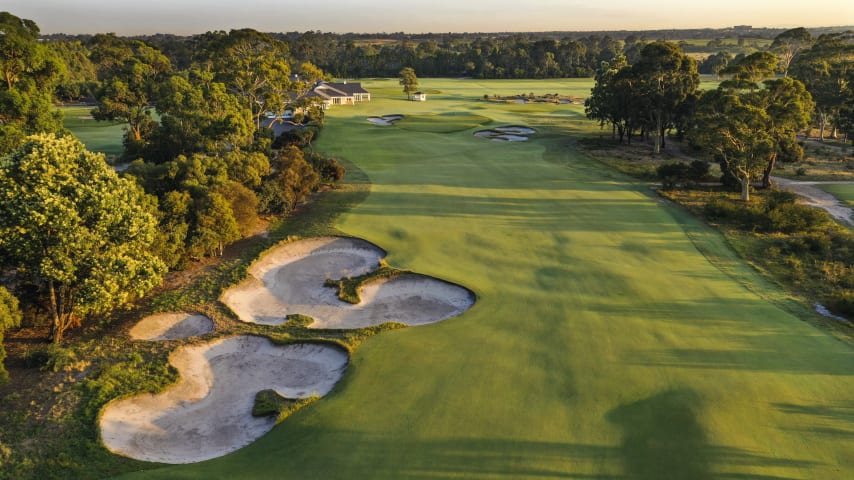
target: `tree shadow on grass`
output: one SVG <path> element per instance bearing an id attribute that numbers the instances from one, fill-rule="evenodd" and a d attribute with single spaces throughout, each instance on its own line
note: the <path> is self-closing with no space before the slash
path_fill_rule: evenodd
<path id="1" fill-rule="evenodd" d="M 623 439 L 620 451 L 626 477 L 641 480 L 687 479 L 704 480 L 713 478 L 710 468 L 712 463 L 711 454 L 705 433 L 697 418 L 699 399 L 691 390 L 670 390 L 635 402 L 623 405 L 609 412 L 606 418 L 623 429 Z"/>
<path id="2" fill-rule="evenodd" d="M 624 472 L 624 478 L 636 480 L 705 480 L 715 478 L 737 479 L 744 478 L 774 480 L 781 480 L 791 478 L 772 475 L 732 472 L 722 474 L 721 470 L 743 467 L 807 468 L 817 464 L 806 460 L 766 457 L 740 449 L 709 444 L 706 433 L 698 420 L 702 406 L 700 397 L 688 388 L 664 391 L 649 397 L 619 406 L 608 413 L 605 418 L 623 429 L 623 438 L 619 451 Z"/>

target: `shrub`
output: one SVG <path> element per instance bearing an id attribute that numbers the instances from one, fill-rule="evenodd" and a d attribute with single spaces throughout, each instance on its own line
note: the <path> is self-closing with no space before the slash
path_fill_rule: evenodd
<path id="1" fill-rule="evenodd" d="M 830 220 L 827 213 L 819 209 L 795 203 L 783 203 L 768 209 L 766 215 L 766 221 L 765 230 L 771 232 L 792 233 L 813 231 L 827 224 Z"/>

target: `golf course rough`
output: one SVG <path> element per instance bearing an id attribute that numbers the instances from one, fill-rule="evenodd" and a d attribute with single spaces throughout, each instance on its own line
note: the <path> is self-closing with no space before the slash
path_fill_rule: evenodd
<path id="1" fill-rule="evenodd" d="M 475 301 L 474 294 L 465 288 L 431 277 L 410 273 L 373 281 L 363 286 L 358 304 L 353 305 L 339 299 L 335 288 L 324 286 L 325 280 L 363 275 L 378 268 L 380 260 L 387 254 L 378 247 L 361 239 L 340 237 L 321 237 L 287 242 L 267 252 L 249 268 L 250 278 L 223 293 L 222 302 L 234 311 L 240 319 L 247 322 L 275 325 L 285 323 L 287 315 L 300 314 L 314 318 L 309 328 L 361 328 L 388 322 L 396 322 L 408 325 L 420 325 L 437 322 L 456 316 L 469 309 Z"/>
<path id="2" fill-rule="evenodd" d="M 623 479 L 628 480 L 793 479 L 851 480 L 854 470 L 854 348 L 781 307 L 794 302 L 736 255 L 722 236 L 651 193 L 647 184 L 629 179 L 588 158 L 576 147 L 579 137 L 611 136 L 585 117 L 583 105 L 486 103 L 482 97 L 527 92 L 587 96 L 593 80 L 477 80 L 425 79 L 422 86 L 443 91 L 426 102 L 408 102 L 395 79 L 363 82 L 373 101 L 327 111 L 327 128 L 314 147 L 349 163 L 348 174 L 363 173 L 371 180 L 370 195 L 337 219 L 334 228 L 387 249 L 390 264 L 476 289 L 477 305 L 452 321 L 383 333 L 359 345 L 336 392 L 294 414 L 256 442 L 230 455 L 197 464 L 164 467 L 125 475 L 134 479 L 307 479 Z M 470 111 L 491 119 L 490 124 L 450 133 L 404 130 L 405 119 L 392 127 L 374 127 L 364 118 L 390 113 L 412 116 Z M 500 143 L 473 137 L 475 129 L 522 124 L 538 130 L 528 142 Z M 343 189 L 325 194 L 329 201 L 349 198 Z"/>

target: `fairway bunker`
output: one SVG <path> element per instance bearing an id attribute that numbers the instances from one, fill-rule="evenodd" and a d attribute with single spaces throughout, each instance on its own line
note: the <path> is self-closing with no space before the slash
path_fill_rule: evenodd
<path id="1" fill-rule="evenodd" d="M 140 460 L 167 463 L 193 463 L 221 456 L 247 445 L 266 433 L 275 425 L 276 417 L 252 417 L 255 394 L 261 390 L 270 389 L 285 397 L 294 399 L 327 394 L 341 377 L 348 363 L 348 354 L 340 348 L 319 344 L 293 344 L 279 347 L 266 338 L 248 335 L 226 338 L 205 344 L 180 347 L 170 355 L 170 361 L 180 373 L 179 382 L 159 394 L 144 394 L 110 403 L 104 410 L 100 420 L 101 436 L 106 447 L 112 452 Z"/>
<path id="2" fill-rule="evenodd" d="M 214 330 L 214 324 L 211 319 L 203 315 L 183 313 L 160 313 L 143 318 L 129 332 L 131 338 L 135 340 L 160 341 L 183 339 L 210 333 Z"/>
<path id="3" fill-rule="evenodd" d="M 535 130 L 528 127 L 512 125 L 514 126 L 509 126 L 497 127 L 487 130 L 475 131 L 474 136 L 481 138 L 486 138 L 495 141 L 512 142 L 527 141 L 530 135 L 536 134 Z"/>
<path id="4" fill-rule="evenodd" d="M 346 303 L 338 298 L 337 289 L 324 286 L 325 280 L 359 276 L 376 270 L 386 252 L 370 243 L 360 239 L 337 237 L 322 237 L 286 243 L 265 254 L 249 268 L 250 278 L 225 292 L 221 300 L 245 322 L 275 325 L 285 323 L 287 315 L 300 314 L 314 318 L 309 328 L 360 328 L 390 322 L 418 325 L 438 322 L 458 315 L 469 309 L 474 303 L 474 294 L 465 288 L 432 277 L 406 272 L 390 278 L 376 280 L 362 286 L 359 304 Z"/>
<path id="5" fill-rule="evenodd" d="M 369 117 L 366 119 L 371 123 L 378 126 L 392 126 L 397 122 L 404 118 L 404 116 L 400 114 L 392 114 L 390 115 L 384 115 L 379 117 L 375 116 Z"/>

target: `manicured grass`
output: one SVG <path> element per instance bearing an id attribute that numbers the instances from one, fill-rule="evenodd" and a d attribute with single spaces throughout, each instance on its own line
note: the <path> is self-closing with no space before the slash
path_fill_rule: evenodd
<path id="1" fill-rule="evenodd" d="M 93 107 L 61 107 L 64 126 L 83 142 L 87 149 L 91 151 L 103 153 L 109 157 L 117 157 L 123 153 L 123 122 L 98 122 L 91 117 L 91 111 Z"/>
<path id="2" fill-rule="evenodd" d="M 259 441 L 229 456 L 195 465 L 167 467 L 134 474 L 127 478 L 240 478 L 409 479 L 460 478 L 709 479 L 713 478 L 842 479 L 854 477 L 854 348 L 789 313 L 811 314 L 737 258 L 721 236 L 649 192 L 648 188 L 580 155 L 574 146 L 578 135 L 596 131 L 577 106 L 492 104 L 478 100 L 486 93 L 511 94 L 533 89 L 534 82 L 429 79 L 421 86 L 443 91 L 425 103 L 407 102 L 394 80 L 363 82 L 374 95 L 372 103 L 334 108 L 317 148 L 358 165 L 371 181 L 370 192 L 361 204 L 333 192 L 320 204 L 353 206 L 344 216 L 323 215 L 323 224 L 375 243 L 389 252 L 388 264 L 459 283 L 477 293 L 478 303 L 462 316 L 432 325 L 384 332 L 367 340 L 356 350 L 343 380 L 329 396 L 299 411 Z M 501 123 L 530 125 L 539 132 L 525 143 L 482 142 L 467 131 L 452 133 L 419 132 L 371 126 L 364 118 L 387 113 L 426 115 L 467 110 Z M 534 93 L 566 93 L 549 85 Z"/>
<path id="3" fill-rule="evenodd" d="M 410 115 L 405 117 L 395 125 L 402 129 L 420 132 L 447 133 L 451 133 L 465 130 L 489 123 L 491 120 L 487 117 L 480 115 L 475 115 L 464 113 L 453 112 L 440 115 Z"/>
<path id="4" fill-rule="evenodd" d="M 847 203 L 849 207 L 854 208 L 854 184 L 828 184 L 826 185 L 817 185 L 815 186 L 831 194 L 841 201 Z"/>

